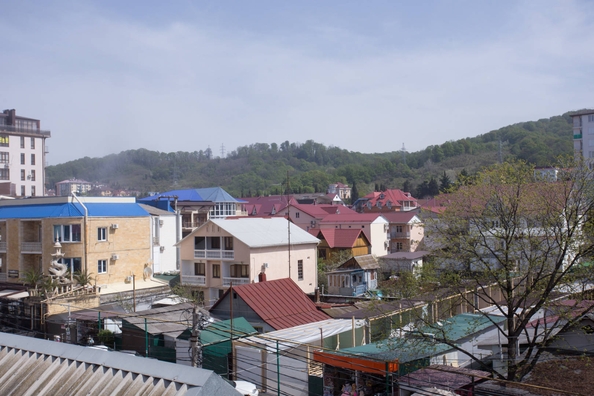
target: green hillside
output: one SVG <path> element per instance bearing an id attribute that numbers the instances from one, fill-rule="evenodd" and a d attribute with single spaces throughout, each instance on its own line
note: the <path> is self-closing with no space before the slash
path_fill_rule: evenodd
<path id="1" fill-rule="evenodd" d="M 289 174 L 291 191 L 301 193 L 325 191 L 329 183 L 339 181 L 351 185 L 356 184 L 360 196 L 378 188 L 402 188 L 420 197 L 429 194 L 427 188 L 447 179 L 454 181 L 460 172 L 471 173 L 484 166 L 497 162 L 500 156 L 504 159 L 511 157 L 525 160 L 538 166 L 549 166 L 557 156 L 572 153 L 572 129 L 571 118 L 567 112 L 561 116 L 515 124 L 477 136 L 428 147 L 424 150 L 412 153 L 395 152 L 368 154 L 347 151 L 333 146 L 328 147 L 310 140 L 303 143 L 256 143 L 238 148 L 225 158 L 213 158 L 210 149 L 190 152 L 163 153 L 143 149 L 131 150 L 99 158 L 87 157 L 61 164 L 47 167 L 46 176 L 49 187 L 64 179 L 76 178 L 102 184 L 108 187 L 139 191 L 141 195 L 150 191 L 165 191 L 170 189 L 221 186 L 234 196 L 249 196 L 284 193 L 286 186 L 287 174 Z"/>

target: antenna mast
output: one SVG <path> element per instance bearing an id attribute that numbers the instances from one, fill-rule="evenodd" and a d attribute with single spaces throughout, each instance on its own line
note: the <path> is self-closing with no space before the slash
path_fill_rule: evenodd
<path id="1" fill-rule="evenodd" d="M 290 185 L 289 170 L 287 170 L 287 191 L 286 189 L 287 197 L 287 217 L 288 223 L 287 221 L 288 229 L 287 228 L 288 236 L 288 254 L 289 274 L 289 278 L 291 278 L 291 235 L 290 226 L 291 222 L 290 217 Z"/>

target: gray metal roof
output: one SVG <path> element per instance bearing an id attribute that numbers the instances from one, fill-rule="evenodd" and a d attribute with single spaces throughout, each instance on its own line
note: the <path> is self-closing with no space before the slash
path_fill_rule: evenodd
<path id="1" fill-rule="evenodd" d="M 220 377 L 212 371 L 119 353 L 4 333 L 0 333 L 0 395 L 156 395 L 237 396 L 237 391 Z"/>
<path id="2" fill-rule="evenodd" d="M 265 218 L 243 217 L 244 218 L 221 219 L 215 219 L 210 221 L 223 229 L 244 243 L 248 246 L 253 248 L 275 246 L 282 246 L 288 244 L 288 230 L 290 225 L 290 239 L 291 245 L 308 244 L 318 244 L 320 240 L 284 218 L 279 217 L 275 218 Z"/>

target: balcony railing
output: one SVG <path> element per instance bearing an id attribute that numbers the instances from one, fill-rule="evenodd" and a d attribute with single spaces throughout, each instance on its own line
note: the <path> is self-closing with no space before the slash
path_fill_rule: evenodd
<path id="1" fill-rule="evenodd" d="M 13 132 L 31 134 L 37 134 L 45 136 L 48 136 L 52 133 L 48 130 L 34 129 L 26 128 L 18 126 L 2 125 L 0 125 L 0 131 L 3 132 Z"/>
<path id="2" fill-rule="evenodd" d="M 182 221 L 182 227 L 185 228 L 196 228 L 204 224 L 204 222 L 198 221 Z"/>
<path id="3" fill-rule="evenodd" d="M 42 253 L 42 243 L 40 242 L 23 242 L 21 245 L 21 252 L 24 253 Z"/>
<path id="4" fill-rule="evenodd" d="M 574 134 L 573 137 L 575 139 L 582 139 L 582 134 Z"/>
<path id="5" fill-rule="evenodd" d="M 222 250 L 195 250 L 194 254 L 194 258 L 220 259 L 233 260 L 234 258 L 234 251 Z"/>
<path id="6" fill-rule="evenodd" d="M 0 242 L 0 251 L 2 251 L 6 252 L 7 247 L 7 243 L 5 242 Z"/>
<path id="7" fill-rule="evenodd" d="M 391 239 L 400 238 L 410 238 L 410 232 L 392 232 L 390 233 L 390 237 Z"/>
<path id="8" fill-rule="evenodd" d="M 247 278 L 239 278 L 223 277 L 223 286 L 228 288 L 231 284 L 231 281 L 234 285 L 245 284 L 249 284 L 251 279 Z"/>
<path id="9" fill-rule="evenodd" d="M 190 275 L 181 274 L 181 280 L 182 284 L 186 285 L 205 286 L 206 284 L 206 276 Z"/>

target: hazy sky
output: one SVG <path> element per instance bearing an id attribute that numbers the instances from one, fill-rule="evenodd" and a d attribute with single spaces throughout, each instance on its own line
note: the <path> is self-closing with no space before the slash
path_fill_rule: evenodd
<path id="1" fill-rule="evenodd" d="M 305 142 L 309 140 L 365 153 L 399 150 L 404 143 L 411 153 L 446 141 L 475 136 L 517 122 L 546 118 L 572 110 L 594 107 L 594 5 L 588 1 L 188 1 L 0 1 L 0 110 L 14 108 L 18 115 L 40 119 L 43 129 L 51 130 L 49 164 L 56 164 L 87 156 L 96 157 L 140 147 L 164 152 L 205 150 L 209 145 L 215 154 L 253 143 Z"/>

